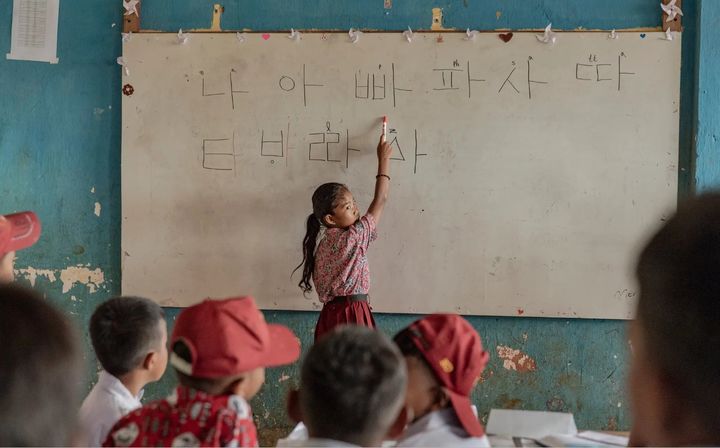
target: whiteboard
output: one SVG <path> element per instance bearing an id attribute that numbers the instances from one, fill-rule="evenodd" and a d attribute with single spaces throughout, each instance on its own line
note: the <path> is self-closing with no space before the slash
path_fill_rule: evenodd
<path id="1" fill-rule="evenodd" d="M 662 33 L 621 33 L 616 41 L 601 33 L 561 33 L 554 45 L 541 44 L 532 33 L 516 33 L 507 44 L 491 33 L 466 41 L 463 33 L 416 33 L 411 43 L 398 33 L 366 33 L 354 44 L 345 33 L 307 33 L 297 42 L 282 34 L 194 34 L 182 45 L 174 34 L 138 34 L 124 44 L 122 160 L 122 293 L 148 296 L 167 306 L 187 306 L 204 298 L 253 294 L 264 309 L 319 310 L 316 294 L 304 298 L 291 272 L 301 259 L 301 242 L 314 188 L 325 181 L 346 182 L 364 210 L 371 202 L 376 170 L 375 150 L 382 116 L 388 114 L 394 151 L 390 197 L 379 230 L 379 238 L 370 248 L 371 304 L 375 312 L 424 313 L 443 311 L 467 314 L 602 318 L 629 318 L 636 293 L 631 264 L 647 232 L 675 207 L 677 188 L 680 35 L 668 42 Z"/>

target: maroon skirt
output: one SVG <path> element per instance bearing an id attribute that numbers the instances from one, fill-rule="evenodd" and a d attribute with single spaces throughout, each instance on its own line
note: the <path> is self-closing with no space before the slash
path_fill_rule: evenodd
<path id="1" fill-rule="evenodd" d="M 376 325 L 367 299 L 357 299 L 356 296 L 347 296 L 345 297 L 337 297 L 331 301 L 324 304 L 317 323 L 315 333 L 315 341 L 338 326 L 349 324 L 363 326 L 375 329 Z"/>

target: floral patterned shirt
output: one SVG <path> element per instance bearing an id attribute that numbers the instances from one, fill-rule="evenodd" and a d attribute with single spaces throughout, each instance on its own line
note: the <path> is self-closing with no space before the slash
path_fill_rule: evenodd
<path id="1" fill-rule="evenodd" d="M 371 214 L 367 214 L 347 229 L 333 228 L 328 228 L 316 247 L 314 272 L 312 277 L 320 302 L 324 304 L 331 301 L 334 297 L 368 293 L 370 284 L 367 251 L 369 244 L 377 238 L 375 219 Z"/>
<path id="2" fill-rule="evenodd" d="M 109 447 L 118 446 L 161 446 L 184 447 L 217 446 L 258 447 L 257 435 L 249 404 L 242 397 L 235 395 L 215 396 L 179 385 L 173 395 L 165 399 L 153 402 L 128 414 L 117 422 L 108 435 L 103 446 Z"/>

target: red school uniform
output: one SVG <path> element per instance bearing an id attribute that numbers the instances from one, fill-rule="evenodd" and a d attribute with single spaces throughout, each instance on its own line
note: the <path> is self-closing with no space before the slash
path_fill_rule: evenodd
<path id="1" fill-rule="evenodd" d="M 313 274 L 313 282 L 323 307 L 316 327 L 315 340 L 338 325 L 347 324 L 355 324 L 375 328 L 375 323 L 367 300 L 350 299 L 349 296 L 368 295 L 370 284 L 367 250 L 371 242 L 377 238 L 375 219 L 371 214 L 367 214 L 347 229 L 327 228 L 317 245 L 315 256 L 315 268 Z"/>

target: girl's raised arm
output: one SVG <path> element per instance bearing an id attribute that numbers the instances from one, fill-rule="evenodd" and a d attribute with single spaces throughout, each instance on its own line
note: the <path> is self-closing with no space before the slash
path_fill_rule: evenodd
<path id="1" fill-rule="evenodd" d="M 390 158 L 392 151 L 391 147 L 387 142 L 384 133 L 382 133 L 377 147 L 378 165 L 378 169 L 376 179 L 374 198 L 368 210 L 368 214 L 372 215 L 377 226 L 379 222 L 388 197 L 390 182 L 389 172 L 390 164 Z"/>

